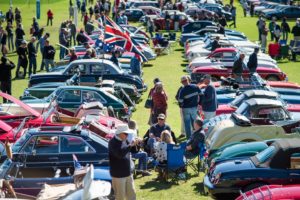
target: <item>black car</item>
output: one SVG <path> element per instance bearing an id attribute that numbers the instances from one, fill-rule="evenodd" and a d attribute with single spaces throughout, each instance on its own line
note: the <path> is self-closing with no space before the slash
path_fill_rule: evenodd
<path id="1" fill-rule="evenodd" d="M 227 21 L 228 20 L 232 20 L 232 16 L 230 12 L 225 11 L 223 7 L 221 5 L 217 4 L 205 4 L 201 7 L 207 10 L 212 11 L 218 15 L 219 17 L 224 15 Z"/>
<path id="2" fill-rule="evenodd" d="M 81 75 L 81 84 L 91 85 L 95 85 L 99 79 L 106 80 L 115 80 L 116 82 L 133 84 L 138 88 L 138 92 L 142 92 L 147 89 L 140 77 L 134 75 L 130 75 L 124 72 L 121 68 L 117 66 L 109 60 L 103 59 L 86 59 L 84 60 L 78 60 L 74 61 L 64 68 L 62 71 L 54 72 L 43 73 L 31 75 L 29 82 L 29 87 L 40 83 L 51 82 L 64 82 L 80 71 Z"/>
<path id="3" fill-rule="evenodd" d="M 74 166 L 73 155 L 74 153 L 82 165 L 93 164 L 96 166 L 108 166 L 108 141 L 92 132 L 75 126 L 76 127 L 45 127 L 30 129 L 21 136 L 12 147 L 13 157 L 13 161 L 26 163 L 26 167 L 59 167 L 66 168 Z M 6 156 L 2 156 L 1 159 L 5 159 Z"/>
<path id="4" fill-rule="evenodd" d="M 216 23 L 208 20 L 201 20 L 193 22 L 188 22 L 188 23 L 182 26 L 182 33 L 189 33 L 197 31 L 202 29 L 206 27 L 207 26 L 216 26 Z"/>
<path id="5" fill-rule="evenodd" d="M 131 9 L 126 9 L 125 12 L 124 12 L 128 19 L 128 21 L 132 21 L 136 22 L 139 21 L 140 18 L 144 15 L 145 15 L 143 11 L 140 9 L 135 8 Z"/>
<path id="6" fill-rule="evenodd" d="M 298 184 L 300 183 L 300 142 L 300 138 L 294 138 L 290 139 L 283 139 L 277 140 L 269 147 L 256 155 L 249 158 L 242 158 L 229 160 L 222 162 L 210 167 L 208 174 L 204 177 L 204 189 L 213 197 L 217 199 L 235 199 L 240 193 L 240 191 L 245 192 L 264 185 L 277 184 L 283 185 Z"/>

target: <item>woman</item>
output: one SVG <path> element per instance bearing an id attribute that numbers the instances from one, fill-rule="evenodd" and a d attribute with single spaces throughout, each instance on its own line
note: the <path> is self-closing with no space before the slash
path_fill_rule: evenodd
<path id="1" fill-rule="evenodd" d="M 52 23 L 53 19 L 53 15 L 54 15 L 52 11 L 51 10 L 50 8 L 47 13 L 47 27 L 49 25 L 49 21 L 52 27 L 53 21 Z"/>
<path id="2" fill-rule="evenodd" d="M 163 88 L 163 86 L 161 82 L 157 82 L 159 83 L 156 83 L 154 91 L 152 94 L 152 99 L 153 103 L 151 113 L 152 124 L 153 124 L 157 123 L 157 119 L 158 115 L 162 113 L 166 115 L 167 105 L 167 99 L 168 99 L 166 94 Z"/>

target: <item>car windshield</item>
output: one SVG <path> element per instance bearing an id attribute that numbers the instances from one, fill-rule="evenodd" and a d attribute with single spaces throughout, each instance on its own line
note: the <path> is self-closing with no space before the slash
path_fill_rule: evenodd
<path id="1" fill-rule="evenodd" d="M 230 103 L 230 105 L 235 107 L 239 107 L 240 105 L 246 98 L 245 94 L 242 94 L 238 96 Z"/>
<path id="2" fill-rule="evenodd" d="M 245 102 L 241 104 L 235 112 L 242 115 L 246 114 L 248 106 L 249 106 L 248 103 Z"/>
<path id="3" fill-rule="evenodd" d="M 89 132 L 89 137 L 94 141 L 102 145 L 107 148 L 108 148 L 108 141 L 105 139 L 100 137 L 100 136 L 93 134 L 95 133 Z"/>
<path id="4" fill-rule="evenodd" d="M 23 134 L 16 142 L 12 147 L 12 151 L 13 153 L 17 152 L 21 151 L 20 150 L 26 142 L 30 137 L 31 135 L 27 132 Z"/>
<path id="5" fill-rule="evenodd" d="M 269 147 L 263 151 L 254 156 L 254 158 L 255 156 L 258 162 L 258 164 L 261 164 L 265 162 L 271 157 L 273 156 L 275 152 L 275 147 L 273 146 L 271 146 Z"/>

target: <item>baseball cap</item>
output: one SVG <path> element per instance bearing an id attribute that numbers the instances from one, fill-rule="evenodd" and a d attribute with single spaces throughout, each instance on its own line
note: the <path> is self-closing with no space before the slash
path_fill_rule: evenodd
<path id="1" fill-rule="evenodd" d="M 184 74 L 181 78 L 181 82 L 188 80 L 187 76 L 185 75 Z"/>
<path id="2" fill-rule="evenodd" d="M 158 115 L 158 119 L 165 119 L 165 114 L 162 113 Z"/>

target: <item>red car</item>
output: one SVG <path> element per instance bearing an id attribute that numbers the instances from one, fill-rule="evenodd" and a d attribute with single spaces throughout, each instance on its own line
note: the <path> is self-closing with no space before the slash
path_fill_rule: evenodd
<path id="1" fill-rule="evenodd" d="M 241 194 L 236 200 L 300 200 L 300 185 L 285 185 L 287 186 L 279 185 L 267 185 L 259 187 L 256 188 Z"/>
<path id="2" fill-rule="evenodd" d="M 0 120 L 0 140 L 1 142 L 5 142 L 7 138 L 10 143 L 11 143 L 15 141 L 15 133 L 17 133 L 17 129 L 14 130 L 13 127 L 12 127 L 6 123 L 4 121 Z"/>
<path id="3" fill-rule="evenodd" d="M 166 23 L 164 17 L 159 17 L 154 19 L 154 24 L 156 28 L 156 31 L 162 30 L 166 30 Z M 176 14 L 179 16 L 179 28 L 181 29 L 182 26 L 186 24 L 190 21 L 189 17 L 184 13 L 180 13 L 178 10 Z M 170 14 L 170 30 L 174 30 L 174 14 L 173 12 L 168 14 Z"/>

